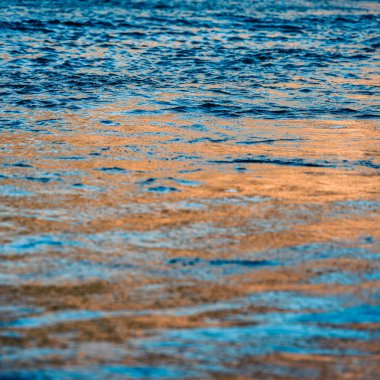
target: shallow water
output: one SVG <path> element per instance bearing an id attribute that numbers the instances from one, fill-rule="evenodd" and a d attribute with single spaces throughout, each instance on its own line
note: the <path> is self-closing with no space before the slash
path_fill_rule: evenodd
<path id="1" fill-rule="evenodd" d="M 380 3 L 368 1 L 165 1 L 30 1 L 0 1 L 0 379 L 149 379 L 208 378 L 233 379 L 375 379 L 380 370 L 380 271 L 379 46 Z"/>

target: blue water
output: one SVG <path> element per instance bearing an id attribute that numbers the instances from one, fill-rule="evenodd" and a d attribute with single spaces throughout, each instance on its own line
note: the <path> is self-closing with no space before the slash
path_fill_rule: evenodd
<path id="1" fill-rule="evenodd" d="M 380 3 L 376 1 L 329 1 L 127 0 L 0 0 L 0 379 L 344 379 L 377 379 L 379 371 L 380 269 L 379 93 Z"/>
<path id="2" fill-rule="evenodd" d="M 378 2 L 354 1 L 291 1 L 256 2 L 244 1 L 44 1 L 15 1 L 2 2 L 1 29 L 1 93 L 4 110 L 12 113 L 12 107 L 34 110 L 41 109 L 58 112 L 82 109 L 104 102 L 138 96 L 153 102 L 158 113 L 170 110 L 176 113 L 196 113 L 230 117 L 253 116 L 259 118 L 288 118 L 329 117 L 369 119 L 380 116 L 375 102 L 376 86 L 365 82 L 378 67 Z M 41 129 L 55 121 L 40 120 L 39 125 L 31 126 L 24 119 L 7 120 L 3 117 L 2 128 L 12 129 L 19 127 Z M 178 96 L 172 100 L 153 100 L 157 91 L 174 91 Z M 138 114 L 145 111 L 137 107 L 127 113 Z M 352 94 L 365 96 L 362 100 L 349 98 Z M 297 85 L 289 88 L 282 85 L 289 82 Z M 58 114 L 55 120 L 58 129 L 60 124 Z"/>

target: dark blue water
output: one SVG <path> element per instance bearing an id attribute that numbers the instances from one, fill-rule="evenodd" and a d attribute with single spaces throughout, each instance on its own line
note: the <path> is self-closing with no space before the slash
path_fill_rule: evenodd
<path id="1" fill-rule="evenodd" d="M 274 1 L 270 2 L 230 1 L 15 1 L 2 2 L 1 27 L 1 94 L 5 110 L 12 106 L 27 109 L 42 109 L 60 112 L 87 108 L 103 102 L 128 99 L 139 95 L 154 105 L 157 112 L 196 113 L 226 117 L 289 118 L 347 118 L 372 119 L 380 115 L 375 103 L 378 81 L 379 18 L 377 2 L 352 1 Z M 177 98 L 170 100 L 156 99 L 155 91 L 174 91 Z M 5 123 L 10 129 L 16 125 Z"/>
<path id="2" fill-rule="evenodd" d="M 380 294 L 379 93 L 380 3 L 376 1 L 240 1 L 228 0 L 162 1 L 84 0 L 42 1 L 0 1 L 0 379 L 376 379 L 380 370 Z"/>

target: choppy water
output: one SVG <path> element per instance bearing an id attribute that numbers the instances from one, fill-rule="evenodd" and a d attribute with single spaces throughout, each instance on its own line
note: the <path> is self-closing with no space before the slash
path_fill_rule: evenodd
<path id="1" fill-rule="evenodd" d="M 259 379 L 375 379 L 380 370 L 380 270 L 379 89 L 380 5 L 374 1 L 250 1 L 246 0 L 140 1 L 26 1 L 0 1 L 0 379 L 177 379 L 182 378 Z"/>

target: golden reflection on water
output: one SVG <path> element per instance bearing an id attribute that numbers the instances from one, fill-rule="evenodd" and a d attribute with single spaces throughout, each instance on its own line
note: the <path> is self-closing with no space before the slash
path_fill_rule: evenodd
<path id="1" fill-rule="evenodd" d="M 380 241 L 378 210 L 353 211 L 344 207 L 343 202 L 378 201 L 379 179 L 376 169 L 355 163 L 372 159 L 378 150 L 379 133 L 374 122 L 347 120 L 257 120 L 248 118 L 236 120 L 211 117 L 198 120 L 181 117 L 174 113 L 158 114 L 127 114 L 135 109 L 153 111 L 136 100 L 127 105 L 120 103 L 81 113 L 59 114 L 64 126 L 61 130 L 43 129 L 39 132 L 15 132 L 2 134 L 2 163 L 13 164 L 23 162 L 32 166 L 3 166 L 3 185 L 25 190 L 26 196 L 1 195 L 1 243 L 10 247 L 3 256 L 2 271 L 13 280 L 1 286 L 1 296 L 10 306 L 25 303 L 43 309 L 46 320 L 63 310 L 84 310 L 104 313 L 100 317 L 70 318 L 13 330 L 23 332 L 17 344 L 26 347 L 75 348 L 69 358 L 51 355 L 47 360 L 53 365 L 69 366 L 102 361 L 119 345 L 133 352 L 133 340 L 152 337 L 155 331 L 220 327 L 244 326 L 244 316 L 261 315 L 284 312 L 283 306 L 260 306 L 250 302 L 241 308 L 202 309 L 202 305 L 217 305 L 257 294 L 271 294 L 275 292 L 298 292 L 316 296 L 352 295 L 364 301 L 380 287 L 380 281 L 365 276 L 379 267 L 367 258 L 340 257 L 314 258 L 307 245 L 338 245 L 346 249 L 362 247 L 368 252 L 376 252 L 377 246 L 362 239 L 369 235 L 374 242 Z M 333 376 L 337 359 L 332 356 L 282 353 L 267 355 L 264 360 L 275 365 L 317 368 Z M 214 260 L 233 260 L 244 258 L 293 263 L 286 266 L 264 265 L 253 270 L 227 273 L 222 267 L 204 268 Z M 12 250 L 11 243 L 22 236 L 65 236 L 58 247 L 40 245 L 32 254 L 26 249 Z M 374 359 L 380 345 L 371 340 L 366 346 L 368 366 L 359 366 L 345 358 L 351 374 L 348 378 L 365 378 L 366 367 L 376 372 L 379 368 Z M 181 362 L 180 357 L 141 352 L 136 356 L 122 355 L 123 364 Z M 338 272 L 351 273 L 360 278 L 357 283 L 335 284 L 313 281 L 320 276 Z M 176 258 L 202 260 L 192 270 L 183 272 L 180 265 L 172 269 L 167 261 Z M 286 158 L 285 164 L 233 162 L 251 156 Z M 52 113 L 23 114 L 31 123 L 58 117 Z M 308 162 L 323 161 L 321 167 L 292 166 L 291 159 L 301 157 Z M 324 346 L 340 344 L 345 350 L 360 343 L 325 339 Z M 231 367 L 262 360 L 257 356 L 230 363 Z M 359 324 L 351 327 L 368 331 L 379 326 Z M 3 345 L 15 345 L 13 338 L 0 337 Z M 99 347 L 93 353 L 87 346 L 96 341 Z M 84 266 L 82 271 L 70 273 L 76 264 Z M 161 94 L 162 99 L 175 98 L 175 93 Z M 5 314 L 2 318 L 5 322 L 13 317 Z M 291 247 L 303 247 L 299 254 Z"/>

